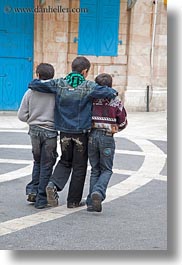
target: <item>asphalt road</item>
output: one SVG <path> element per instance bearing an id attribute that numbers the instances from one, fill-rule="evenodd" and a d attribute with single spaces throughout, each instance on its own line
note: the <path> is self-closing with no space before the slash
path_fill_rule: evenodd
<path id="1" fill-rule="evenodd" d="M 26 184 L 30 181 L 31 177 L 32 158 L 30 141 L 26 130 L 11 130 L 0 130 L 0 249 L 15 250 L 45 250 L 154 250 L 167 250 L 167 190 L 166 141 L 162 140 L 149 139 L 145 139 L 138 137 L 116 137 L 116 152 L 114 162 L 114 172 L 110 182 L 107 194 L 107 198 L 103 205 L 103 213 L 88 213 L 85 207 L 77 209 L 66 209 L 66 200 L 68 184 L 60 194 L 59 207 L 40 210 L 35 209 L 34 206 L 26 201 L 25 188 Z M 84 190 L 84 197 L 87 196 L 88 190 L 90 167 L 88 167 L 88 172 Z"/>

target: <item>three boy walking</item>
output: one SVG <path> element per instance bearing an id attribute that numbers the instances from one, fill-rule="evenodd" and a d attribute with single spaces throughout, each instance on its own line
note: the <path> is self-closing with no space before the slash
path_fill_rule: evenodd
<path id="1" fill-rule="evenodd" d="M 51 171 L 47 172 L 48 178 L 47 177 L 42 185 L 40 180 L 36 191 L 37 183 L 34 179 L 35 157 L 34 155 L 34 165 L 31 185 L 32 189 L 27 190 L 27 195 L 31 194 L 35 192 L 36 198 L 35 207 L 39 208 L 43 208 L 49 205 L 54 206 L 58 206 L 58 196 L 57 191 L 61 191 L 67 182 L 71 173 L 71 178 L 67 200 L 67 208 L 73 208 L 83 206 L 85 203 L 81 200 L 83 191 L 87 168 L 88 153 L 91 165 L 90 191 L 86 202 L 88 211 L 102 211 L 101 203 L 104 199 L 107 186 L 112 173 L 112 168 L 114 153 L 114 143 L 113 134 L 118 131 L 119 125 L 122 124 L 122 129 L 127 123 L 125 109 L 119 100 L 115 99 L 117 92 L 111 88 L 112 84 L 112 78 L 108 75 L 98 77 L 96 81 L 97 83 L 85 80 L 88 74 L 90 67 L 90 63 L 87 58 L 79 56 L 72 61 L 72 72 L 64 78 L 49 80 L 43 81 L 40 76 L 29 84 L 30 90 L 26 93 L 38 93 L 37 98 L 47 95 L 49 97 L 55 97 L 55 108 L 51 112 L 54 116 L 54 133 L 60 132 L 61 157 L 55 168 L 51 177 Z M 27 118 L 22 118 L 22 114 L 25 104 L 23 98 L 18 115 L 20 119 L 29 123 L 31 129 L 32 125 Z M 42 125 L 37 121 L 34 129 L 38 130 L 42 129 Z M 44 203 L 39 199 L 41 195 L 41 189 L 44 189 Z M 40 172 L 44 171 L 44 165 L 40 164 Z M 45 193 L 45 182 L 47 187 L 46 189 L 47 197 Z M 102 110 L 99 115 L 96 110 Z M 47 128 L 46 122 L 43 129 Z M 40 107 L 38 103 L 35 109 Z M 105 121 L 100 124 L 100 120 Z M 97 140 L 98 138 L 100 142 L 100 146 Z M 99 120 L 95 119 L 96 115 Z M 92 107 L 93 109 L 93 117 L 92 114 Z M 43 113 L 46 110 L 42 109 Z M 40 173 L 39 178 L 42 178 Z M 29 108 L 31 104 L 26 107 Z"/>

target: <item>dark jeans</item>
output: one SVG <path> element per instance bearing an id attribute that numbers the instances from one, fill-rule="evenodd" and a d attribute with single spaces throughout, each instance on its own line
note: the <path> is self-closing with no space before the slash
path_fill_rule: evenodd
<path id="1" fill-rule="evenodd" d="M 26 185 L 26 194 L 33 193 L 37 194 L 36 199 L 36 204 L 39 205 L 43 205 L 47 203 L 46 188 L 52 173 L 53 167 L 56 161 L 57 156 L 58 156 L 56 151 L 57 147 L 57 132 L 38 127 L 39 126 L 30 126 L 29 132 L 30 138 L 31 136 L 32 150 L 34 162 L 32 174 L 32 181 Z"/>
<path id="2" fill-rule="evenodd" d="M 69 202 L 80 202 L 82 197 L 87 168 L 88 154 L 88 134 L 74 134 L 60 132 L 60 142 L 62 154 L 60 159 L 56 166 L 53 174 L 50 180 L 56 185 L 58 191 L 61 191 L 64 187 L 68 180 L 71 173 L 71 181 L 69 186 L 69 190 L 67 200 Z"/>
<path id="3" fill-rule="evenodd" d="M 113 161 L 114 157 L 115 149 L 115 142 L 113 136 L 108 136 L 105 131 L 104 131 L 96 129 L 92 130 L 89 136 L 88 149 L 88 153 L 89 159 L 91 166 L 91 170 L 90 183 L 89 194 L 87 197 L 87 205 L 91 205 L 92 203 L 91 199 L 91 195 L 93 192 L 97 192 L 101 196 L 102 200 L 104 200 L 106 196 L 106 190 L 110 179 L 112 174 Z"/>

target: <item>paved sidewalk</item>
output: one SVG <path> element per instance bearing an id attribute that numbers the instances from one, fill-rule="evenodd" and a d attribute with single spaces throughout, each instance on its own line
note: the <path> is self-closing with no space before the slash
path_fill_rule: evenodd
<path id="1" fill-rule="evenodd" d="M 0 198 L 0 249 L 49 250 L 167 250 L 167 143 L 167 112 L 141 112 L 128 114 L 128 127 L 122 132 L 115 135 L 116 149 L 113 168 L 113 175 L 109 183 L 106 199 L 103 203 L 103 213 L 87 213 L 86 207 L 67 209 L 66 204 L 69 182 L 63 191 L 59 193 L 59 207 L 38 210 L 26 201 L 25 186 L 31 180 L 32 162 L 31 146 L 28 132 L 28 125 L 18 120 L 16 112 L 0 112 L 0 183 L 1 187 Z M 87 196 L 89 188 L 90 167 L 89 165 L 84 189 L 83 198 Z M 38 236 L 39 241 L 29 240 Z M 7 201 L 7 192 L 11 195 Z"/>
<path id="2" fill-rule="evenodd" d="M 6 112 L 0 111 L 0 129 L 28 129 L 28 125 L 25 123 L 20 121 L 17 116 L 17 112 L 16 111 L 12 112 L 14 111 Z"/>

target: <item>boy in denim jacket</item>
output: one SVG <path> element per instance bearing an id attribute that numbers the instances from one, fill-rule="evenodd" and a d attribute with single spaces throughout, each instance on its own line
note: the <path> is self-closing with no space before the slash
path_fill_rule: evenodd
<path id="1" fill-rule="evenodd" d="M 35 208 L 41 209 L 47 207 L 48 205 L 46 193 L 46 187 L 52 174 L 53 167 L 56 161 L 57 155 L 56 148 L 57 150 L 57 132 L 54 128 L 54 117 L 55 99 L 55 95 L 51 94 L 41 94 L 40 92 L 34 91 L 29 89 L 25 94 L 22 100 L 18 113 L 18 117 L 21 121 L 29 123 L 29 134 L 31 139 L 34 162 L 32 173 L 32 181 L 26 185 L 26 195 L 28 195 L 28 202 L 35 202 Z M 44 63 L 42 63 L 36 68 L 36 73 L 41 82 L 44 83 L 48 81 L 53 78 L 54 74 L 54 69 L 52 65 Z"/>
<path id="2" fill-rule="evenodd" d="M 91 211 L 102 212 L 102 202 L 106 197 L 106 190 L 110 179 L 112 174 L 113 161 L 114 157 L 115 149 L 115 142 L 113 136 L 117 132 L 122 130 L 126 127 L 127 123 L 127 115 L 124 106 L 117 96 L 115 99 L 95 99 L 93 103 L 92 120 L 92 129 L 89 136 L 88 149 L 88 155 L 91 166 L 91 170 L 90 183 L 89 193 L 87 197 L 87 211 Z M 108 74 L 103 73 L 97 76 L 95 80 L 99 85 L 106 85 L 112 88 L 112 77 Z"/>

